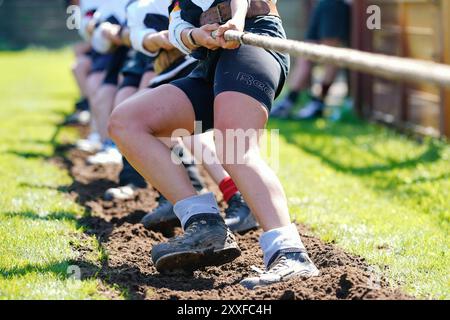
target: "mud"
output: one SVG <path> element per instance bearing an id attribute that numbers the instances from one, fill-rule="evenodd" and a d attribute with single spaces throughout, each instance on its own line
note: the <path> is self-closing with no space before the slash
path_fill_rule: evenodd
<path id="1" fill-rule="evenodd" d="M 105 189 L 117 185 L 118 166 L 101 167 L 86 165 L 87 154 L 70 148 L 59 162 L 68 169 L 75 182 L 66 189 L 76 201 L 86 208 L 89 214 L 78 222 L 86 229 L 86 233 L 97 237 L 107 257 L 100 265 L 94 265 L 83 262 L 83 249 L 77 248 L 81 253 L 79 263 L 82 268 L 82 274 L 88 277 L 99 277 L 103 282 L 119 288 L 125 292 L 128 298 L 135 299 L 329 299 L 407 299 L 411 298 L 397 289 L 391 288 L 385 280 L 381 279 L 371 271 L 370 267 L 362 258 L 348 254 L 332 244 L 325 243 L 316 237 L 303 225 L 298 226 L 300 232 L 311 257 L 321 271 L 321 276 L 309 279 L 298 279 L 251 291 L 239 286 L 239 281 L 252 273 L 250 266 L 255 265 L 262 268 L 262 254 L 258 245 L 259 230 L 237 236 L 243 255 L 232 263 L 195 272 L 192 276 L 166 276 L 158 274 L 151 261 L 149 253 L 153 245 L 167 239 L 172 233 L 164 234 L 147 230 L 139 223 L 144 214 L 156 206 L 155 200 L 158 194 L 152 187 L 139 191 L 134 200 L 122 201 L 104 201 L 103 196 Z M 177 234 L 182 231 L 178 228 L 172 234 Z M 207 184 L 211 187 L 211 181 L 207 178 Z M 218 191 L 213 186 L 212 191 Z"/>

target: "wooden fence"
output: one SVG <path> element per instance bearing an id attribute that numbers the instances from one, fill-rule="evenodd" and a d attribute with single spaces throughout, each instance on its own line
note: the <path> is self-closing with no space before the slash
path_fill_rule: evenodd
<path id="1" fill-rule="evenodd" d="M 450 64 L 450 0 L 359 0 L 354 2 L 353 13 L 353 47 L 361 50 Z M 361 74 L 354 74 L 352 84 L 355 101 L 362 115 L 369 118 L 389 123 L 400 128 L 411 129 L 425 134 L 450 137 L 450 91 L 432 85 L 424 84 L 415 85 L 405 82 L 399 82 L 389 81 Z M 381 9 L 381 30 L 369 30 L 366 25 L 367 14 L 366 10 L 369 5 L 378 5 Z"/>

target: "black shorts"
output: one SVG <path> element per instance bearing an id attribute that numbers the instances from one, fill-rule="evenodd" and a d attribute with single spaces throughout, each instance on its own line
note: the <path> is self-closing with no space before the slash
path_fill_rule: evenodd
<path id="1" fill-rule="evenodd" d="M 350 36 L 350 12 L 351 10 L 349 5 L 342 0 L 321 0 L 314 9 L 306 35 L 306 40 L 318 42 L 325 39 L 339 39 L 344 44 L 348 44 Z"/>
<path id="2" fill-rule="evenodd" d="M 222 50 L 219 55 L 215 66 L 213 79 L 211 82 L 206 78 L 195 77 L 195 71 L 185 78 L 171 82 L 171 84 L 179 88 L 186 94 L 193 105 L 196 117 L 196 121 L 201 121 L 203 132 L 214 127 L 214 100 L 216 96 L 223 92 L 230 91 L 243 93 L 257 100 L 270 112 L 273 102 L 280 92 L 285 82 L 285 76 L 280 64 L 271 53 L 263 49 L 246 45 L 242 45 L 238 49 L 232 50 Z"/>
<path id="3" fill-rule="evenodd" d="M 116 49 L 116 50 L 113 54 L 113 56 L 107 67 L 107 72 L 104 79 L 103 84 L 117 85 L 118 84 L 118 80 L 119 74 L 122 68 L 128 57 L 129 48 L 124 46 L 122 46 Z"/>
<path id="4" fill-rule="evenodd" d="M 123 76 L 123 80 L 120 85 L 119 90 L 126 87 L 130 87 L 139 88 L 140 84 L 142 78 L 145 73 L 153 70 L 153 59 L 139 52 L 135 52 L 131 58 L 127 61 L 121 71 L 121 73 Z"/>
<path id="5" fill-rule="evenodd" d="M 106 70 L 112 58 L 112 54 L 102 54 L 95 52 L 97 51 L 91 50 L 90 54 L 92 61 L 92 66 L 90 72 L 91 73 L 95 73 L 102 72 Z"/>

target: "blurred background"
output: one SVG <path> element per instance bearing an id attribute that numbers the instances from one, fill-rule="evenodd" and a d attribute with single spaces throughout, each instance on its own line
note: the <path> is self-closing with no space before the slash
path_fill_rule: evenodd
<path id="1" fill-rule="evenodd" d="M 352 2 L 352 17 L 351 46 L 356 49 L 393 55 L 434 61 L 449 64 L 450 60 L 450 0 L 358 0 Z M 364 118 L 382 122 L 403 130 L 414 131 L 425 135 L 450 137 L 450 91 L 430 85 L 412 85 L 379 79 L 366 75 L 352 73 L 350 77 L 338 77 L 337 82 L 341 81 L 341 85 L 331 90 L 332 95 L 350 95 L 356 112 Z M 77 32 L 66 29 L 66 0 L 0 0 L 0 50 L 19 50 L 34 46 L 52 48 L 64 47 L 79 40 Z M 289 38 L 300 40 L 304 38 L 312 10 L 318 0 L 279 0 L 279 6 Z M 381 8 L 381 30 L 370 30 L 365 26 L 368 17 L 367 7 L 375 4 Z M 349 88 L 342 88 L 343 83 L 350 83 Z"/>
<path id="2" fill-rule="evenodd" d="M 314 242 L 318 249 L 314 251 L 329 274 L 315 287 L 323 297 L 348 298 L 356 294 L 364 298 L 374 297 L 370 291 L 385 274 L 389 284 L 421 299 L 449 299 L 450 251 L 450 143 L 450 91 L 432 85 L 390 81 L 341 69 L 334 79 L 325 81 L 329 66 L 304 67 L 299 59 L 293 59 L 290 81 L 274 107 L 292 96 L 291 111 L 286 117 L 273 116 L 266 127 L 277 130 L 276 140 L 269 139 L 266 151 L 279 156 L 276 160 L 277 173 L 286 191 L 291 215 L 294 220 L 307 226 L 306 233 L 319 236 L 327 245 Z M 76 60 L 74 50 L 82 40 L 76 30 L 69 31 L 66 24 L 68 17 L 66 0 L 0 0 L 0 299 L 109 299 L 113 297 L 154 299 L 163 296 L 178 297 L 176 283 L 156 281 L 154 288 L 140 250 L 134 251 L 129 243 L 152 245 L 135 223 L 154 206 L 156 193 L 151 186 L 131 200 L 106 201 L 103 194 L 106 188 L 118 186 L 118 167 L 87 166 L 87 154 L 75 149 L 78 139 L 88 136 L 88 126 L 67 126 L 64 121 L 78 111 L 78 102 L 83 98 L 71 70 Z M 320 23 L 332 23 L 331 34 L 345 24 L 345 41 L 339 44 L 360 50 L 450 64 L 450 0 L 277 0 L 289 39 L 305 40 L 310 26 L 317 18 L 317 8 L 322 4 L 350 3 L 341 17 L 334 17 L 339 10 L 329 10 Z M 344 252 L 364 259 L 363 270 L 354 276 L 357 265 L 334 264 L 334 245 Z M 301 119 L 295 117 L 310 105 L 314 106 L 327 87 L 328 94 L 321 102 L 326 111 L 315 118 Z M 193 287 L 193 298 L 198 298 L 204 285 L 211 289 L 217 273 L 201 282 L 183 288 L 183 297 Z M 367 24 L 372 4 L 381 11 L 380 30 L 370 30 Z M 281 298 L 305 298 L 304 292 L 317 292 L 300 288 L 284 293 Z M 81 281 L 74 280 L 71 267 L 80 265 L 89 269 Z M 292 88 L 298 70 L 308 74 L 308 81 L 300 88 Z M 133 272 L 123 278 L 121 270 Z"/>

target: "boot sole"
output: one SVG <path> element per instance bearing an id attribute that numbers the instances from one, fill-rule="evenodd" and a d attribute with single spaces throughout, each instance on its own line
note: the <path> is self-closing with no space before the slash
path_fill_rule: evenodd
<path id="1" fill-rule="evenodd" d="M 161 273 L 168 274 L 172 274 L 178 271 L 185 273 L 189 273 L 195 270 L 208 266 L 219 266 L 233 261 L 241 255 L 241 252 L 237 245 L 232 247 L 216 250 L 213 248 L 208 248 L 203 250 L 199 250 L 175 253 L 166 255 L 157 260 L 155 264 L 156 269 Z"/>
<path id="2" fill-rule="evenodd" d="M 316 270 L 313 270 L 309 272 L 298 273 L 287 277 L 278 281 L 264 283 L 260 283 L 252 285 L 247 285 L 244 280 L 239 283 L 244 287 L 249 290 L 254 290 L 265 287 L 288 281 L 292 279 L 298 278 L 301 279 L 306 279 L 314 277 L 320 276 L 320 272 L 316 267 Z"/>

